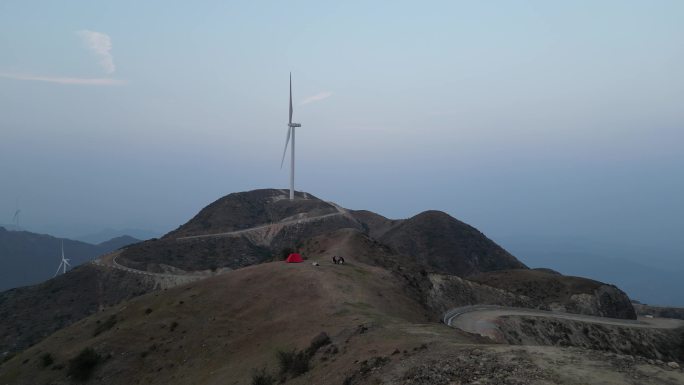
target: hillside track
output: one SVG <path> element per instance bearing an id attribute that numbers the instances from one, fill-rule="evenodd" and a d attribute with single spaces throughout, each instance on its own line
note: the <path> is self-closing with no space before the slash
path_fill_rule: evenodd
<path id="1" fill-rule="evenodd" d="M 337 209 L 337 212 L 316 216 L 299 218 L 255 226 L 249 228 L 227 232 L 178 237 L 175 241 L 189 241 L 220 237 L 238 237 L 248 235 L 255 233 L 270 233 L 279 231 L 288 226 L 296 226 L 305 223 L 313 222 L 335 216 L 343 216 L 352 218 L 347 210 L 332 202 L 327 202 Z M 96 265 L 108 267 L 134 274 L 142 275 L 160 280 L 175 280 L 179 284 L 209 277 L 217 274 L 203 271 L 194 271 L 183 273 L 157 273 L 131 268 L 118 263 L 117 259 L 124 250 L 119 250 L 102 255 L 91 262 Z"/>
<path id="2" fill-rule="evenodd" d="M 313 222 L 330 217 L 343 215 L 342 211 L 318 216 L 301 218 L 272 223 L 239 230 L 217 233 L 179 237 L 175 239 L 178 241 L 193 240 L 198 239 L 222 237 L 237 237 L 250 234 L 249 233 L 266 231 L 275 228 L 281 228 L 290 225 L 297 225 L 309 222 Z"/>
<path id="3" fill-rule="evenodd" d="M 135 269 L 119 264 L 116 259 L 121 254 L 123 250 L 119 250 L 103 255 L 90 262 L 95 265 L 115 269 L 129 273 L 144 276 L 153 279 L 161 288 L 166 288 L 210 277 L 217 274 L 202 272 L 191 272 L 179 274 L 165 273 L 157 273 Z"/>

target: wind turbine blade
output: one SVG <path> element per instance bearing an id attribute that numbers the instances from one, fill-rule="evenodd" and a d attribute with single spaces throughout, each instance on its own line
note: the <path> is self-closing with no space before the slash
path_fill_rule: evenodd
<path id="1" fill-rule="evenodd" d="M 61 252 L 62 258 L 64 261 L 64 254 L 63 243 L 63 239 L 61 242 Z"/>
<path id="2" fill-rule="evenodd" d="M 291 75 L 291 71 L 290 74 L 290 87 L 289 106 L 289 122 L 291 125 L 292 121 L 293 110 L 292 101 L 292 94 Z M 289 138 L 289 134 L 288 132 L 288 136 Z"/>
<path id="3" fill-rule="evenodd" d="M 54 276 L 58 275 L 59 272 L 62 267 L 62 264 L 61 261 L 56 272 L 53 277 L 56 277 Z"/>
<path id="4" fill-rule="evenodd" d="M 280 168 L 282 169 L 283 163 L 284 165 L 284 160 L 289 142 L 291 134 L 292 127 L 288 127 L 288 129 L 286 141 L 282 159 Z"/>

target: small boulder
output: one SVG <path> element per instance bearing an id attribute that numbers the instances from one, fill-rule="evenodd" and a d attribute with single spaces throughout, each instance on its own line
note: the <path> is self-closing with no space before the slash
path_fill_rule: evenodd
<path id="1" fill-rule="evenodd" d="M 673 369 L 679 369 L 680 367 L 680 365 L 678 363 L 674 362 L 669 362 L 668 361 L 667 366 Z"/>

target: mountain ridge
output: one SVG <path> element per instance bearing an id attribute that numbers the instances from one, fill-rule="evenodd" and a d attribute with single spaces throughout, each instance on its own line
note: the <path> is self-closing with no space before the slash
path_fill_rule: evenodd
<path id="1" fill-rule="evenodd" d="M 544 299 L 523 297 L 506 290 L 468 281 L 466 277 L 472 273 L 516 268 L 526 270 L 526 266 L 476 229 L 442 212 L 428 211 L 407 219 L 393 220 L 368 211 L 345 209 L 306 193 L 298 192 L 296 201 L 289 201 L 284 190 L 262 189 L 228 195 L 213 202 L 184 224 L 160 238 L 130 245 L 112 258 L 101 258 L 61 277 L 36 286 L 0 293 L 0 322 L 4 327 L 6 337 L 0 350 L 31 345 L 60 328 L 122 301 L 170 286 L 155 280 L 155 274 L 175 274 L 200 279 L 251 266 L 279 260 L 288 252 L 299 250 L 308 258 L 325 261 L 336 255 L 386 271 L 403 286 L 403 293 L 413 301 L 423 304 L 426 317 L 438 320 L 443 309 L 450 306 L 473 304 L 484 301 L 496 304 L 512 304 L 543 308 L 548 306 Z M 61 309 L 69 314 L 59 325 L 48 323 L 44 314 L 19 313 L 22 303 L 31 303 L 38 308 L 46 306 L 59 293 L 77 293 L 84 288 L 79 285 L 89 288 L 82 302 L 66 302 Z M 28 330 L 33 333 L 12 335 L 12 330 Z M 406 240 L 416 239 L 413 246 Z"/>
<path id="2" fill-rule="evenodd" d="M 0 290 L 29 285 L 38 283 L 50 278 L 55 275 L 55 271 L 60 261 L 62 243 L 64 247 L 65 257 L 70 260 L 72 268 L 87 262 L 100 255 L 137 242 L 137 239 L 127 236 L 114 238 L 99 244 L 91 244 L 71 239 L 55 237 L 51 235 L 34 233 L 25 230 L 17 231 L 7 230 L 0 226 L 0 258 L 3 262 L 3 268 L 0 272 Z"/>

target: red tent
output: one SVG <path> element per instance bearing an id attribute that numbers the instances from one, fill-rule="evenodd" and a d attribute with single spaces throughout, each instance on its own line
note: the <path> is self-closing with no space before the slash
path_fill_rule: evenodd
<path id="1" fill-rule="evenodd" d="M 299 263 L 303 262 L 303 260 L 300 254 L 296 253 L 292 253 L 291 252 L 285 261 L 287 263 Z"/>

